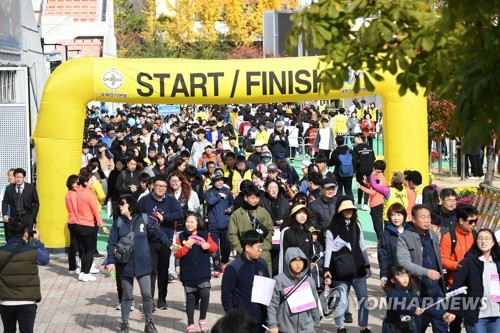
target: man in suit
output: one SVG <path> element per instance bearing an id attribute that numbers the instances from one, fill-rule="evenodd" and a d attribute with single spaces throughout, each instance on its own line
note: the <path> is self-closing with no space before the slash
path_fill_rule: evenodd
<path id="1" fill-rule="evenodd" d="M 14 170 L 15 183 L 7 186 L 2 203 L 2 212 L 6 212 L 9 205 L 10 207 L 10 217 L 4 214 L 3 219 L 4 223 L 8 223 L 10 218 L 19 217 L 23 223 L 27 223 L 29 230 L 33 229 L 39 209 L 39 201 L 36 189 L 34 185 L 25 182 L 26 172 L 23 168 L 18 168 Z M 6 240 L 10 238 L 6 232 Z"/>

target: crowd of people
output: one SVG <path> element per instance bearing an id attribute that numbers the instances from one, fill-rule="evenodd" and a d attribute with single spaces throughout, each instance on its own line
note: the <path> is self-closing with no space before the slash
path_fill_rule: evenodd
<path id="1" fill-rule="evenodd" d="M 352 288 L 357 299 L 357 324 L 361 333 L 370 333 L 367 279 L 372 275 L 370 261 L 358 211 L 369 211 L 378 242 L 376 254 L 380 268 L 380 285 L 387 293 L 388 307 L 382 332 L 424 332 L 431 322 L 434 332 L 460 332 L 463 323 L 469 333 L 497 331 L 500 325 L 498 275 L 500 271 L 500 250 L 492 231 L 478 228 L 478 212 L 474 207 L 464 204 L 457 205 L 454 189 L 424 186 L 421 172 L 412 169 L 394 172 L 389 183 L 384 176 L 386 162 L 376 159 L 373 149 L 373 134 L 383 125 L 380 113 L 373 103 L 360 102 L 348 110 L 328 111 L 325 105 L 268 104 L 229 106 L 211 105 L 182 107 L 180 114 L 161 115 L 155 105 L 125 105 L 112 116 L 105 107 L 88 109 L 82 151 L 82 167 L 78 174 L 68 176 L 66 203 L 71 244 L 68 256 L 68 272 L 83 282 L 92 283 L 98 270 L 94 265 L 99 227 L 108 237 L 107 255 L 101 267 L 115 277 L 118 297 L 117 310 L 121 310 L 120 332 L 129 332 L 128 314 L 134 309 L 133 285 L 136 278 L 142 294 L 146 332 L 157 332 L 151 313 L 167 309 L 168 283 L 179 278 L 185 291 L 187 333 L 210 331 L 206 318 L 210 297 L 211 279 L 221 278 L 221 303 L 226 312 L 257 332 L 318 332 L 322 320 L 334 320 L 338 333 L 348 332 L 344 324 L 353 322 L 348 296 Z M 4 222 L 23 217 L 29 231 L 36 219 L 37 204 L 25 202 L 19 209 L 19 194 L 15 191 L 19 173 L 16 169 L 3 201 Z M 301 177 L 289 161 L 298 153 L 288 140 L 294 130 L 301 137 L 311 138 L 310 151 L 314 159 L 301 161 Z M 251 300 L 257 277 L 275 279 L 274 290 L 266 305 Z M 430 306 L 461 286 L 469 287 L 467 296 L 457 296 L 458 303 Z M 234 332 L 226 318 L 215 324 L 213 332 Z M 106 228 L 100 214 L 104 205 L 113 221 L 110 231 Z M 467 308 L 467 301 L 486 298 L 484 308 Z M 30 187 L 23 179 L 25 196 Z M 353 179 L 357 185 L 357 196 L 353 192 Z M 195 310 L 199 311 L 197 326 L 195 320 Z M 0 310 L 4 300 L 0 291 Z"/>

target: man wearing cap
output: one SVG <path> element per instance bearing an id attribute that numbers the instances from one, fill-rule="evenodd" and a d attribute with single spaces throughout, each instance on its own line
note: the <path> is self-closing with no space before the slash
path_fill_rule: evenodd
<path id="1" fill-rule="evenodd" d="M 329 224 L 332 218 L 335 213 L 335 205 L 337 201 L 336 193 L 337 185 L 334 179 L 330 178 L 325 178 L 322 182 L 322 194 L 320 198 L 313 201 L 309 203 L 308 208 L 314 212 L 314 216 L 311 220 L 314 226 L 320 230 L 325 231 Z"/>
<path id="2" fill-rule="evenodd" d="M 261 161 L 262 147 L 263 143 L 261 140 L 257 139 L 256 139 L 254 144 L 255 150 L 248 158 L 248 161 L 252 162 L 256 167 Z"/>
<path id="3" fill-rule="evenodd" d="M 231 185 L 232 190 L 236 195 L 239 193 L 240 183 L 244 180 L 252 180 L 252 169 L 248 167 L 246 161 L 245 156 L 239 154 L 236 158 L 236 164 L 235 168 L 229 177 L 229 182 Z"/>
<path id="4" fill-rule="evenodd" d="M 263 151 L 260 158 L 260 162 L 257 166 L 257 170 L 261 172 L 263 176 L 263 180 L 267 178 L 268 169 L 271 164 L 273 164 L 272 161 L 272 155 L 270 151 Z"/>
<path id="5" fill-rule="evenodd" d="M 141 132 L 141 129 L 137 128 L 135 128 L 131 130 L 129 142 L 129 146 L 131 146 L 138 147 L 140 151 L 139 152 L 139 157 L 142 159 L 146 158 L 147 154 L 147 147 L 143 140 L 142 141 L 139 137 Z"/>
<path id="6" fill-rule="evenodd" d="M 179 135 L 184 141 L 184 145 L 188 151 L 191 151 L 194 141 L 192 135 L 190 131 L 189 133 L 186 126 L 181 126 L 179 130 Z"/>
<path id="7" fill-rule="evenodd" d="M 217 155 L 213 153 L 212 144 L 209 143 L 205 145 L 205 150 L 202 155 L 198 160 L 197 167 L 198 170 L 202 170 L 202 172 L 205 172 L 207 167 L 207 163 L 210 162 L 214 162 L 218 168 L 222 167 L 223 165 L 221 158 Z"/>
<path id="8" fill-rule="evenodd" d="M 268 142 L 271 147 L 271 151 L 273 156 L 273 158 L 277 159 L 281 157 L 287 157 L 287 150 L 289 146 L 289 143 L 287 134 L 283 132 L 283 124 L 281 121 L 277 121 L 275 125 L 275 131 L 271 134 Z"/>
<path id="9" fill-rule="evenodd" d="M 229 262 L 230 248 L 230 244 L 228 238 L 228 230 L 230 217 L 232 212 L 234 203 L 233 196 L 230 189 L 224 183 L 224 176 L 222 170 L 217 170 L 211 180 L 212 187 L 204 193 L 204 197 L 207 204 L 208 212 L 208 225 L 209 231 L 214 241 L 218 246 L 217 252 L 213 255 L 214 269 L 213 277 L 219 277 L 225 266 Z"/>
<path id="10" fill-rule="evenodd" d="M 281 172 L 281 178 L 285 180 L 289 185 L 293 187 L 297 185 L 299 181 L 299 177 L 296 171 L 293 167 L 289 165 L 286 159 L 286 157 L 280 157 L 278 160 L 278 167 Z"/>

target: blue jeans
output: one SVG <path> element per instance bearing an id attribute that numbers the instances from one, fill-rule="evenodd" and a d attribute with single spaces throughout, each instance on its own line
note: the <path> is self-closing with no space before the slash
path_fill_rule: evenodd
<path id="1" fill-rule="evenodd" d="M 221 263 L 226 265 L 229 261 L 230 251 L 231 251 L 230 244 L 228 238 L 228 229 L 213 228 L 209 228 L 209 232 L 214 242 L 217 244 L 218 248 L 216 252 L 212 256 L 214 264 L 214 270 L 220 272 L 222 271 L 221 267 Z"/>
<path id="2" fill-rule="evenodd" d="M 369 311 L 367 307 L 366 308 L 368 295 L 366 277 L 359 277 L 361 278 L 356 278 L 351 281 L 334 281 L 332 286 L 335 287 L 342 285 L 344 285 L 347 291 L 351 285 L 355 292 L 358 303 L 358 327 L 364 327 L 368 326 L 368 319 Z M 338 327 L 344 327 L 344 315 L 335 318 L 335 325 Z"/>
<path id="3" fill-rule="evenodd" d="M 474 324 L 474 323 L 467 321 L 465 321 L 465 325 L 466 331 L 468 333 L 493 333 L 500 332 L 500 317 L 489 317 L 485 318 L 482 318 L 478 319 L 478 322 Z"/>

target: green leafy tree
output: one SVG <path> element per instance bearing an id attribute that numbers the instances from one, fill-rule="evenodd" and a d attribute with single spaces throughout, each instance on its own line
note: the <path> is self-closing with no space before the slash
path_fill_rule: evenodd
<path id="1" fill-rule="evenodd" d="M 322 81 L 325 91 L 341 88 L 347 75 L 346 65 L 365 71 L 371 75 L 364 75 L 364 84 L 368 90 L 373 90 L 373 81 L 383 80 L 379 73 L 387 71 L 396 76 L 400 95 L 404 95 L 408 90 L 418 94 L 421 86 L 427 95 L 433 91 L 441 98 L 456 101 L 455 117 L 463 130 L 467 146 L 472 147 L 492 141 L 492 136 L 500 134 L 500 54 L 498 50 L 500 43 L 499 18 L 500 10 L 500 0 L 476 0 L 442 1 L 407 0 L 403 1 L 383 0 L 357 0 L 351 1 L 317 0 L 310 7 L 294 16 L 294 26 L 288 40 L 289 49 L 298 44 L 299 35 L 303 34 L 305 47 L 320 49 L 324 55 L 323 61 L 330 67 L 323 71 Z M 360 89 L 359 79 L 354 89 Z"/>

